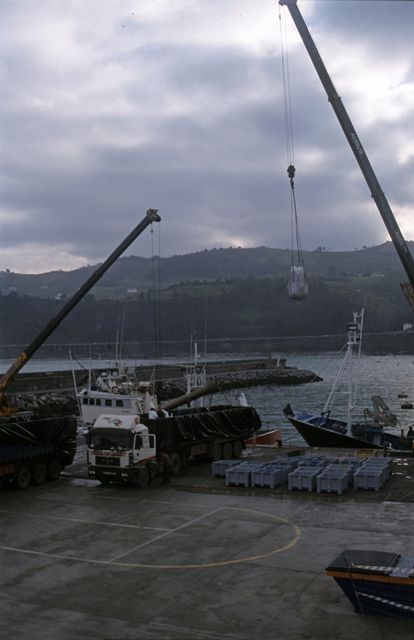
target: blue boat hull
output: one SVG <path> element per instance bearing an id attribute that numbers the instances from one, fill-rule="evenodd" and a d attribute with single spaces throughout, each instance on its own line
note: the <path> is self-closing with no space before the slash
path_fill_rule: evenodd
<path id="1" fill-rule="evenodd" d="M 336 582 L 351 602 L 356 613 L 407 618 L 414 619 L 414 558 L 384 551 L 366 550 L 345 550 L 338 557 L 334 559 L 326 569 L 326 574 L 334 578 Z"/>

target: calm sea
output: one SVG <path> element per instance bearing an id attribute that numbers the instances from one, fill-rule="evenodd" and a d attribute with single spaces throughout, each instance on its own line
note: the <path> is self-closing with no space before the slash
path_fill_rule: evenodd
<path id="1" fill-rule="evenodd" d="M 265 428 L 282 427 L 284 443 L 289 444 L 303 444 L 303 441 L 296 431 L 286 420 L 283 414 L 283 409 L 288 402 L 296 410 L 302 409 L 317 413 L 321 412 L 333 385 L 343 360 L 343 354 L 322 353 L 318 354 L 306 354 L 286 355 L 288 365 L 310 370 L 322 377 L 324 381 L 306 384 L 284 386 L 267 385 L 242 389 L 249 403 L 258 410 Z M 402 355 L 385 355 L 381 356 L 361 355 L 359 362 L 354 361 L 354 378 L 357 385 L 357 406 L 353 414 L 355 418 L 362 417 L 364 408 L 372 408 L 371 396 L 380 395 L 389 407 L 398 417 L 399 422 L 396 433 L 414 423 L 414 410 L 405 410 L 401 408 L 402 402 L 414 402 L 414 356 Z M 346 418 L 347 397 L 337 393 L 333 415 L 339 418 Z M 397 398 L 400 393 L 408 394 L 406 399 Z"/>
<path id="2" fill-rule="evenodd" d="M 320 353 L 318 354 L 279 354 L 287 359 L 287 365 L 310 370 L 324 379 L 322 382 L 289 386 L 267 385 L 241 389 L 245 395 L 249 403 L 255 407 L 260 415 L 265 429 L 277 426 L 283 430 L 284 443 L 303 444 L 301 439 L 283 416 L 283 407 L 289 403 L 295 410 L 304 409 L 317 413 L 322 410 L 337 375 L 343 359 L 343 354 Z M 414 423 L 414 410 L 403 410 L 400 403 L 408 401 L 414 402 L 414 356 L 406 355 L 384 355 L 380 356 L 362 355 L 359 362 L 355 361 L 354 378 L 357 385 L 357 408 L 354 413 L 355 417 L 362 416 L 363 408 L 372 408 L 371 397 L 375 395 L 381 396 L 391 410 L 398 416 L 399 424 L 396 433 Z M 71 369 L 70 360 L 38 360 L 34 359 L 25 366 L 24 371 L 38 371 Z M 344 418 L 346 410 L 346 397 L 338 394 L 333 415 Z M 234 402 L 237 389 L 222 396 L 216 396 L 216 401 Z M 136 366 L 140 364 L 152 366 L 157 363 L 150 360 L 134 360 L 129 363 Z M 93 366 L 106 368 L 111 363 L 102 360 L 91 363 Z M 0 361 L 0 373 L 6 370 L 12 361 Z M 161 363 L 180 363 L 184 361 L 170 358 Z M 397 397 L 400 393 L 408 394 L 406 400 Z M 222 361 L 226 358 L 221 354 L 217 359 Z M 210 359 L 215 359 L 211 354 Z M 83 366 L 89 366 L 89 362 Z"/>

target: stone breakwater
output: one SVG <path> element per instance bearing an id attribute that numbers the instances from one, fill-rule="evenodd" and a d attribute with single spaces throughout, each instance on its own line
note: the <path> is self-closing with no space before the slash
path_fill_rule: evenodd
<path id="1" fill-rule="evenodd" d="M 237 388 L 271 384 L 284 385 L 305 384 L 320 381 L 320 377 L 312 371 L 286 366 L 285 362 L 270 360 L 240 361 L 208 363 L 207 382 L 215 381 L 222 392 Z M 16 396 L 19 410 L 38 410 L 78 414 L 78 407 L 73 387 L 72 371 L 38 373 L 20 373 L 14 382 L 11 390 Z M 186 390 L 184 378 L 185 366 L 166 366 L 160 365 L 155 372 L 155 390 L 161 402 L 182 395 Z M 147 367 L 136 367 L 135 380 L 150 380 L 153 370 Z M 87 372 L 76 372 L 77 385 L 79 389 L 87 386 L 88 380 Z M 99 376 L 99 370 L 93 373 Z"/>
<path id="2" fill-rule="evenodd" d="M 19 411 L 32 411 L 40 414 L 45 417 L 49 416 L 78 415 L 79 411 L 77 400 L 74 392 L 63 392 L 40 393 L 24 393 L 18 394 L 13 398 L 14 404 L 18 407 Z"/>
<path id="3" fill-rule="evenodd" d="M 240 387 L 254 386 L 268 384 L 288 385 L 309 383 L 319 381 L 322 379 L 310 370 L 301 370 L 293 368 L 283 368 L 283 369 L 243 371 L 221 375 L 213 378 L 226 389 Z"/>
<path id="4" fill-rule="evenodd" d="M 312 371 L 286 367 L 282 369 L 277 368 L 273 369 L 257 369 L 225 373 L 207 374 L 207 382 L 215 381 L 223 392 L 237 388 L 250 387 L 271 384 L 286 385 L 306 384 L 323 380 Z M 169 380 L 157 382 L 157 393 L 160 399 L 164 400 L 178 396 L 182 394 L 186 391 L 185 385 L 183 381 L 179 380 L 170 381 Z"/>

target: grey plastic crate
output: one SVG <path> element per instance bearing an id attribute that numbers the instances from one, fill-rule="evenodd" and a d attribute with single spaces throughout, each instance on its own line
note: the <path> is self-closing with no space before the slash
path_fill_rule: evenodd
<path id="1" fill-rule="evenodd" d="M 276 471 L 279 471 L 281 475 L 281 483 L 279 484 L 283 484 L 287 483 L 288 478 L 288 474 L 292 472 L 293 471 L 295 467 L 289 468 L 289 466 L 281 465 L 275 465 L 271 467 Z"/>
<path id="2" fill-rule="evenodd" d="M 267 487 L 274 488 L 279 485 L 284 483 L 286 480 L 286 470 L 273 465 L 268 465 L 252 471 L 251 476 L 251 487 Z"/>
<path id="3" fill-rule="evenodd" d="M 383 469 L 377 467 L 364 465 L 354 472 L 353 483 L 354 489 L 359 489 L 379 491 L 386 481 L 387 480 L 387 476 Z"/>
<path id="4" fill-rule="evenodd" d="M 248 487 L 251 483 L 251 475 L 253 471 L 263 466 L 263 463 L 255 462 L 251 461 L 247 461 L 235 466 L 230 468 L 226 470 L 225 475 L 225 482 L 226 486 L 234 485 L 237 486 L 243 486 Z"/>
<path id="5" fill-rule="evenodd" d="M 333 463 L 336 459 L 332 457 L 324 456 L 318 456 L 316 457 L 312 456 L 308 456 L 303 459 L 298 463 L 298 467 L 324 467 L 331 463 Z"/>
<path id="6" fill-rule="evenodd" d="M 271 466 L 276 470 L 280 470 L 282 473 L 282 484 L 287 482 L 288 474 L 294 470 L 297 466 L 297 463 L 287 458 L 283 458 L 281 459 L 276 459 L 269 462 L 266 466 Z"/>
<path id="7" fill-rule="evenodd" d="M 326 492 L 330 492 L 340 494 L 349 487 L 352 481 L 353 472 L 350 465 L 336 464 L 332 464 L 325 469 L 316 477 L 317 487 L 317 493 Z"/>
<path id="8" fill-rule="evenodd" d="M 323 467 L 318 467 L 312 466 L 310 467 L 300 466 L 288 475 L 288 490 L 298 489 L 299 490 L 306 490 L 311 493 L 316 486 L 316 479 L 319 474 L 323 469 Z"/>
<path id="9" fill-rule="evenodd" d="M 365 460 L 360 458 L 349 456 L 344 456 L 346 457 L 341 457 L 336 460 L 337 464 L 346 464 L 350 465 L 353 469 L 358 469 Z"/>
<path id="10" fill-rule="evenodd" d="M 235 460 L 231 459 L 231 460 L 224 459 L 212 462 L 212 477 L 225 477 L 225 473 L 227 469 L 235 466 L 241 464 L 239 460 Z"/>
<path id="11" fill-rule="evenodd" d="M 390 458 L 383 458 L 377 457 L 379 458 L 370 458 L 365 460 L 363 464 L 364 466 L 379 467 L 391 467 L 392 463 L 392 459 Z"/>
<path id="12" fill-rule="evenodd" d="M 371 458 L 363 463 L 362 468 L 373 469 L 381 469 L 386 480 L 391 476 L 392 472 L 392 460 L 389 458 Z"/>

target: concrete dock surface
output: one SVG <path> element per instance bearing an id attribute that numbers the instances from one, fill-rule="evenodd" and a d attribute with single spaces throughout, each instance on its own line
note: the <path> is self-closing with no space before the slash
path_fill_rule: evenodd
<path id="1" fill-rule="evenodd" d="M 95 639 L 104 640 L 346 640 L 414 640 L 414 622 L 408 620 L 358 615 L 332 578 L 325 576 L 324 569 L 344 548 L 379 549 L 414 556 L 413 460 L 396 462 L 396 473 L 380 492 L 350 491 L 341 496 L 281 490 L 226 487 L 223 480 L 211 477 L 211 466 L 207 463 L 190 466 L 167 486 L 155 481 L 146 489 L 100 485 L 86 477 L 82 446 L 76 462 L 60 479 L 21 492 L 6 488 L 0 489 L 0 559 L 0 638 L 43 640 Z"/>

